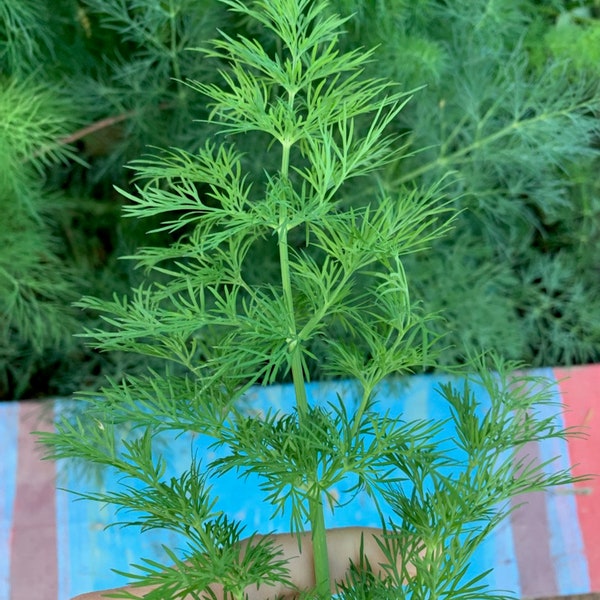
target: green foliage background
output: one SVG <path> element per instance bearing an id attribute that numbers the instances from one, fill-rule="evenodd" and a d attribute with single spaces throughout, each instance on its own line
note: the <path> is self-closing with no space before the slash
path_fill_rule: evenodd
<path id="1" fill-rule="evenodd" d="M 438 0 L 332 0 L 330 9 L 343 15 L 353 14 L 344 42 L 349 48 L 378 46 L 367 75 L 397 80 L 415 96 L 389 127 L 405 139 L 404 159 L 389 166 L 379 181 L 361 180 L 347 192 L 349 202 L 368 191 L 365 186 L 427 185 L 445 175 L 460 213 L 452 231 L 425 252 L 406 258 L 405 267 L 413 298 L 421 300 L 425 313 L 439 312 L 441 364 L 459 364 L 470 350 L 482 348 L 538 366 L 592 362 L 600 359 L 600 184 L 598 180 L 598 78 L 600 25 L 598 1 L 474 0 L 462 3 Z M 98 355 L 72 335 L 94 325 L 99 315 L 71 307 L 84 294 L 107 298 L 134 285 L 138 277 L 127 261 L 116 261 L 139 246 L 171 241 L 167 233 L 153 233 L 121 215 L 125 197 L 113 191 L 115 185 L 128 191 L 132 174 L 124 166 L 156 146 L 197 151 L 209 134 L 203 99 L 179 81 L 218 81 L 213 64 L 187 48 L 202 46 L 215 37 L 216 29 L 259 37 L 268 46 L 269 34 L 237 18 L 213 0 L 5 0 L 0 6 L 0 207 L 3 217 L 0 235 L 0 396 L 4 398 L 70 393 L 78 389 L 95 388 L 100 377 L 136 373 L 136 358 L 117 352 Z M 263 139 L 249 132 L 245 140 L 251 168 L 260 176 L 267 154 Z M 254 261 L 261 275 L 275 269 L 277 258 L 267 244 Z"/>

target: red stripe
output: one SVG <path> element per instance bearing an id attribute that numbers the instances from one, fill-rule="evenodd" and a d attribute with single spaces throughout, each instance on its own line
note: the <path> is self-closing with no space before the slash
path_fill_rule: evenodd
<path id="1" fill-rule="evenodd" d="M 51 404 L 34 402 L 22 402 L 19 408 L 17 477 L 12 532 L 10 582 L 10 600 L 56 600 L 58 596 L 58 574 L 56 532 L 55 489 L 55 466 L 53 461 L 40 461 L 41 452 L 31 431 L 38 430 L 50 430 Z"/>
<path id="2" fill-rule="evenodd" d="M 571 438 L 568 443 L 573 475 L 598 475 L 600 471 L 600 364 L 582 367 L 554 369 L 565 407 L 564 418 L 567 427 L 585 427 L 587 438 Z M 591 591 L 600 592 L 600 492 L 598 488 L 598 480 L 595 476 L 592 480 L 577 484 L 577 492 L 576 499 L 578 516 L 582 532 L 588 565 L 590 579 Z"/>

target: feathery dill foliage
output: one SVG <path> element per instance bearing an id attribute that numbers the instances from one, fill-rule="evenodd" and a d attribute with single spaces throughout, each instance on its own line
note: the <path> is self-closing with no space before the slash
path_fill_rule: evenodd
<path id="1" fill-rule="evenodd" d="M 192 120 L 205 114 L 202 99 L 190 93 L 182 80 L 193 78 L 208 80 L 213 76 L 207 63 L 196 58 L 189 48 L 206 43 L 213 35 L 216 28 L 223 25 L 223 10 L 216 0 L 146 0 L 142 1 L 86 0 L 81 6 L 81 14 L 89 23 L 88 43 L 93 75 L 83 82 L 84 99 L 96 108 L 95 120 L 109 115 L 125 117 L 113 128 L 114 138 L 102 162 L 94 170 L 94 177 L 103 178 L 109 174 L 125 185 L 123 164 L 142 153 L 148 145 L 168 145 L 176 143 L 178 147 L 191 148 L 203 133 L 200 127 L 190 127 Z"/>
<path id="2" fill-rule="evenodd" d="M 451 170 L 454 174 L 455 207 L 461 211 L 452 234 L 436 241 L 430 252 L 411 257 L 405 264 L 409 280 L 427 311 L 442 311 L 447 321 L 439 326 L 448 332 L 440 360 L 448 365 L 460 362 L 469 348 L 495 348 L 504 355 L 538 365 L 579 363 L 598 360 L 600 348 L 598 266 L 598 191 L 593 174 L 598 167 L 598 72 L 590 68 L 598 22 L 580 3 L 555 3 L 552 7 L 522 0 L 476 0 L 466 3 L 385 0 L 376 4 L 360 0 L 334 0 L 333 6 L 357 13 L 350 45 L 361 42 L 379 46 L 370 69 L 410 87 L 427 85 L 399 116 L 397 129 L 410 132 L 411 149 L 419 150 L 405 160 L 394 164 L 387 175 L 394 182 L 430 182 Z M 565 40 L 577 37 L 580 50 L 566 48 Z"/>
<path id="3" fill-rule="evenodd" d="M 47 173 L 52 169 L 59 169 L 76 158 L 72 149 L 58 141 L 78 124 L 80 115 L 69 98 L 63 96 L 60 91 L 40 77 L 39 63 L 55 49 L 53 35 L 48 25 L 46 5 L 30 1 L 8 0 L 0 5 L 0 204 L 0 211 L 3 216 L 0 239 L 0 398 L 18 398 L 27 391 L 31 378 L 38 376 L 42 366 L 48 366 L 43 357 L 60 355 L 73 346 L 70 338 L 78 326 L 68 305 L 81 295 L 78 290 L 80 282 L 74 269 L 66 263 L 60 238 L 55 231 L 62 200 L 61 194 L 47 184 Z"/>
<path id="4" fill-rule="evenodd" d="M 210 80 L 203 61 L 195 60 L 186 47 L 203 43 L 211 37 L 224 12 L 215 1 L 157 0 L 123 2 L 94 0 L 78 2 L 59 0 L 51 5 L 30 0 L 8 0 L 0 5 L 0 113 L 3 125 L 0 155 L 2 197 L 0 202 L 8 221 L 1 234 L 5 242 L 0 250 L 0 307 L 3 316 L 0 333 L 0 397 L 12 399 L 27 395 L 66 395 L 84 387 L 97 387 L 97 372 L 119 377 L 122 372 L 135 370 L 135 363 L 117 352 L 102 357 L 71 337 L 81 327 L 72 317 L 71 302 L 85 293 L 109 296 L 115 289 L 127 290 L 136 277 L 114 257 L 135 247 L 136 230 L 130 227 L 126 241 L 120 229 L 121 200 L 113 191 L 114 182 L 125 182 L 123 165 L 150 144 L 174 143 L 186 149 L 202 134 L 200 126 L 190 127 L 193 116 L 204 115 L 203 103 L 176 80 L 195 76 Z M 83 317 L 90 327 L 98 320 L 96 314 Z"/>
<path id="5" fill-rule="evenodd" d="M 393 131 L 407 107 L 408 94 L 387 81 L 362 75 L 374 53 L 362 50 L 340 51 L 338 36 L 349 20 L 333 15 L 326 3 L 307 0 L 223 1 L 224 6 L 262 28 L 263 37 L 221 34 L 197 59 L 217 61 L 224 86 L 193 79 L 188 87 L 208 98 L 213 138 L 195 150 L 173 148 L 135 162 L 136 192 L 127 192 L 127 215 L 161 222 L 156 228 L 174 235 L 172 245 L 142 248 L 131 258 L 148 273 L 148 281 L 125 296 L 106 301 L 88 297 L 79 305 L 100 312 L 108 326 L 86 333 L 101 350 L 117 350 L 161 360 L 166 368 L 107 385 L 102 396 L 86 394 L 85 417 L 58 423 L 56 434 L 41 434 L 53 457 L 84 459 L 113 468 L 125 478 L 119 490 L 87 493 L 86 497 L 124 509 L 124 522 L 146 529 L 168 528 L 181 534 L 186 544 L 181 554 L 168 550 L 174 568 L 146 560 L 132 576 L 137 582 L 159 585 L 147 598 L 197 596 L 211 581 L 223 583 L 228 598 L 243 599 L 246 585 L 286 580 L 287 570 L 272 546 L 263 542 L 241 557 L 237 544 L 242 526 L 220 512 L 210 492 L 210 481 L 231 470 L 259 475 L 266 502 L 275 514 L 287 514 L 291 531 L 312 530 L 316 579 L 313 597 L 331 598 L 323 509 L 337 507 L 333 489 L 339 486 L 379 498 L 382 524 L 388 531 L 389 576 L 381 581 L 356 571 L 338 588 L 340 598 L 408 597 L 501 598 L 481 584 L 481 575 L 465 579 L 465 570 L 477 545 L 507 512 L 499 506 L 513 495 L 570 481 L 568 473 L 546 474 L 539 466 L 515 459 L 520 448 L 536 439 L 565 436 L 552 419 L 538 418 L 537 406 L 551 401 L 551 388 L 526 377 L 482 374 L 463 389 L 443 385 L 456 431 L 454 451 L 432 442 L 440 422 L 407 423 L 376 410 L 377 386 L 387 377 L 435 364 L 429 332 L 431 318 L 416 309 L 409 294 L 404 259 L 446 233 L 452 220 L 445 189 L 435 177 L 420 187 L 390 187 L 375 174 L 406 152 Z M 193 456 L 189 470 L 170 479 L 152 441 L 162 430 L 200 432 L 228 450 L 225 458 L 202 464 Z M 256 415 L 243 408 L 249 386 L 271 383 L 283 376 L 291 377 L 296 408 L 289 414 Z M 322 407 L 308 402 L 305 385 L 315 362 L 327 373 L 357 381 L 351 398 L 341 387 L 337 402 Z M 252 263 L 256 248 L 275 257 L 278 272 L 261 274 Z M 263 171 L 247 168 L 254 157 L 241 153 L 251 134 Z M 491 408 L 483 412 L 470 389 L 475 384 L 489 393 Z M 395 561 L 399 554 L 419 568 L 413 579 Z M 373 193 L 352 196 L 352 185 L 364 179 Z M 132 435 L 120 445 L 117 440 L 123 423 L 133 425 Z"/>
<path id="6" fill-rule="evenodd" d="M 397 80 L 405 90 L 418 89 L 418 102 L 410 102 L 388 125 L 386 133 L 401 135 L 407 159 L 388 163 L 376 182 L 367 176 L 337 190 L 339 202 L 348 207 L 382 189 L 426 187 L 451 171 L 445 181 L 458 214 L 452 234 L 431 241 L 431 250 L 406 257 L 403 264 L 414 295 L 420 299 L 425 312 L 445 315 L 429 326 L 444 339 L 435 345 L 441 364 L 461 364 L 473 349 L 492 348 L 501 355 L 535 365 L 583 363 L 600 360 L 600 284 L 596 275 L 600 253 L 598 167 L 598 9 L 595 1 L 474 0 L 463 5 L 435 0 L 333 0 L 327 14 L 349 15 L 340 48 L 376 47 L 365 67 L 367 76 Z M 7 103 L 15 86 L 34 97 L 41 88 L 64 107 L 61 133 L 39 113 L 19 112 L 23 134 L 38 141 L 40 129 L 58 135 L 33 152 L 38 157 L 69 139 L 80 160 L 46 161 L 33 177 L 45 196 L 42 230 L 52 239 L 53 251 L 29 256 L 53 256 L 76 283 L 77 292 L 108 298 L 115 289 L 124 292 L 139 281 L 136 273 L 117 257 L 149 242 L 143 228 L 121 218 L 121 206 L 130 200 L 113 192 L 115 183 L 133 194 L 124 164 L 146 151 L 147 146 L 170 147 L 191 151 L 216 131 L 208 122 L 206 98 L 183 83 L 189 79 L 225 86 L 214 61 L 187 49 L 205 45 L 217 29 L 259 41 L 267 52 L 277 52 L 278 42 L 273 31 L 213 0 L 59 0 L 49 4 L 26 0 L 7 0 L 0 5 L 0 66 Z M 41 330 L 35 350 L 18 326 L 2 344 L 11 373 L 0 387 L 0 396 L 10 398 L 24 394 L 67 395 L 77 389 L 95 387 L 105 374 L 117 378 L 144 366 L 120 352 L 98 354 L 80 343 L 54 344 L 54 333 Z M 245 172 L 254 180 L 279 167 L 276 153 L 265 151 L 269 134 L 253 129 L 235 140 Z M 248 281 L 278 280 L 278 252 L 269 236 L 255 241 L 244 265 Z M 151 244 L 168 245 L 174 233 L 155 232 Z M 315 360 L 310 364 L 312 378 L 325 378 L 327 374 Z M 79 315 L 90 328 L 98 322 L 98 315 L 91 311 Z M 354 124 L 361 136 L 369 130 L 368 121 L 359 117 Z M 300 230 L 290 230 L 290 245 L 303 243 Z M 52 281 L 56 262 L 50 261 L 44 277 Z M 12 179 L 22 166 L 11 160 Z M 314 338 L 312 351 L 320 353 L 320 341 Z M 31 220 L 31 239 L 40 235 Z M 14 263 L 8 247 L 4 263 Z M 10 312 L 13 324 L 23 319 Z"/>
<path id="7" fill-rule="evenodd" d="M 0 7 L 0 64 L 4 66 L 3 71 L 10 73 L 27 73 L 30 66 L 43 59 L 44 52 L 53 51 L 52 33 L 46 26 L 50 11 L 47 5 L 31 0 L 5 0 Z"/>
<path id="8" fill-rule="evenodd" d="M 32 80 L 21 83 L 0 80 L 0 181 L 0 211 L 3 216 L 3 224 L 0 230 L 0 341 L 0 393 L 10 389 L 17 398 L 28 383 L 26 374 L 36 371 L 36 358 L 42 354 L 70 344 L 70 336 L 75 329 L 75 321 L 67 305 L 76 298 L 75 273 L 62 262 L 60 245 L 54 235 L 50 223 L 54 216 L 59 196 L 45 189 L 42 173 L 47 167 L 56 165 L 72 156 L 68 149 L 57 145 L 56 138 L 65 132 L 72 119 L 70 109 L 56 93 Z"/>

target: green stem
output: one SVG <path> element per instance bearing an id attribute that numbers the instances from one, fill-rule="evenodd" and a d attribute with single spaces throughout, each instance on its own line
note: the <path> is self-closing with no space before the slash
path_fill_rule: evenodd
<path id="1" fill-rule="evenodd" d="M 288 348 L 291 355 L 291 371 L 300 421 L 306 421 L 308 413 L 308 407 L 301 353 L 301 348 L 298 342 L 294 303 L 291 282 L 288 236 L 288 215 L 286 199 L 282 198 L 279 207 L 278 240 L 282 288 L 288 316 L 289 327 L 288 338 Z M 327 542 L 324 514 L 324 504 L 322 495 L 309 497 L 309 518 L 311 530 L 316 591 L 318 597 L 324 599 L 330 597 L 330 579 Z M 289 172 L 290 146 L 283 144 L 281 174 L 283 178 L 288 178 Z M 317 479 L 319 474 L 313 472 L 312 476 Z"/>
<path id="2" fill-rule="evenodd" d="M 303 373 L 300 349 L 298 345 L 298 338 L 295 319 L 295 310 L 291 283 L 288 236 L 288 215 L 285 199 L 281 199 L 279 207 L 279 221 L 278 240 L 280 264 L 280 271 L 283 293 L 288 315 L 289 330 L 288 335 L 288 348 L 291 355 L 291 370 L 297 405 L 300 415 L 306 415 L 308 411 L 308 404 Z M 289 158 L 290 150 L 289 146 L 283 146 L 281 173 L 284 178 L 288 176 L 289 170 Z"/>
<path id="3" fill-rule="evenodd" d="M 169 5 L 170 27 L 170 53 L 172 64 L 174 79 L 176 82 L 178 93 L 178 97 L 181 102 L 184 102 L 186 97 L 186 90 L 182 81 L 182 77 L 179 59 L 177 39 L 177 25 L 176 21 L 177 17 L 177 12 L 173 6 L 172 0 Z"/>
<path id="4" fill-rule="evenodd" d="M 362 397 L 358 407 L 353 416 L 353 423 L 351 431 L 351 439 L 355 439 L 359 434 L 359 430 L 362 423 L 362 419 L 373 390 L 373 385 L 367 386 L 365 385 L 363 389 Z"/>
<path id="5" fill-rule="evenodd" d="M 453 161 L 457 161 L 474 151 L 508 135 L 514 132 L 534 124 L 553 118 L 570 114 L 570 112 L 565 109 L 537 115 L 531 118 L 519 120 L 514 120 L 497 131 L 482 138 L 478 138 L 470 144 L 459 149 L 454 152 L 447 155 L 442 155 L 428 163 L 416 168 L 409 172 L 402 175 L 394 180 L 394 185 L 401 185 L 416 178 L 425 173 L 441 165 L 452 165 Z M 580 108 L 579 105 L 574 108 Z"/>
<path id="6" fill-rule="evenodd" d="M 323 599 L 330 598 L 331 594 L 331 589 L 326 531 L 324 515 L 324 507 L 322 497 L 309 500 L 309 517 L 312 531 L 311 535 L 313 547 L 313 555 L 315 579 L 315 587 L 318 598 Z"/>

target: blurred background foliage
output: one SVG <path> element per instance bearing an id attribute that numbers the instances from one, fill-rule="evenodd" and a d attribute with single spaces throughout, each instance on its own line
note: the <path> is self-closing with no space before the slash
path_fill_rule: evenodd
<path id="1" fill-rule="evenodd" d="M 357 181 L 349 194 L 368 195 L 374 184 L 395 190 L 427 184 L 448 173 L 449 191 L 460 214 L 450 235 L 434 243 L 428 251 L 406 258 L 405 266 L 413 297 L 419 299 L 425 313 L 438 312 L 439 365 L 459 365 L 471 352 L 484 349 L 537 366 L 580 364 L 600 360 L 600 198 L 599 161 L 600 0 L 470 0 L 331 0 L 331 10 L 351 17 L 343 43 L 348 47 L 378 47 L 368 75 L 393 79 L 415 95 L 393 125 L 406 139 L 406 155 L 374 180 Z M 97 324 L 99 316 L 74 309 L 71 304 L 85 294 L 103 298 L 126 293 L 140 278 L 127 261 L 117 260 L 141 245 L 172 242 L 120 214 L 124 200 L 113 187 L 131 188 L 127 163 L 156 147 L 199 148 L 209 134 L 204 99 L 181 82 L 187 80 L 217 81 L 216 67 L 190 48 L 202 46 L 220 30 L 255 36 L 269 46 L 269 32 L 252 30 L 215 0 L 2 0 L 0 14 L 0 396 L 4 399 L 60 395 L 98 387 L 105 375 L 116 379 L 143 366 L 136 357 L 114 353 L 99 355 L 73 335 Z M 248 134 L 249 165 L 260 178 L 264 142 Z M 254 261 L 263 277 L 276 262 L 268 247 Z"/>

